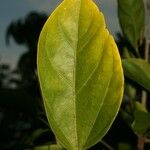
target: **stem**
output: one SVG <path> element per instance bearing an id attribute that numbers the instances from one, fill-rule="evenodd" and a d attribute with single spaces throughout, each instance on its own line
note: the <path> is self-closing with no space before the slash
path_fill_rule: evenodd
<path id="1" fill-rule="evenodd" d="M 144 136 L 140 136 L 139 135 L 138 140 L 137 150 L 144 150 L 145 138 Z"/>
<path id="2" fill-rule="evenodd" d="M 115 150 L 113 148 L 104 141 L 101 141 L 101 142 L 104 146 L 110 150 Z"/>
<path id="3" fill-rule="evenodd" d="M 143 90 L 142 93 L 141 101 L 142 105 L 146 108 L 147 100 L 147 92 Z"/>
<path id="4" fill-rule="evenodd" d="M 145 46 L 145 59 L 148 63 L 149 55 L 149 49 L 150 41 L 147 37 L 146 39 Z"/>

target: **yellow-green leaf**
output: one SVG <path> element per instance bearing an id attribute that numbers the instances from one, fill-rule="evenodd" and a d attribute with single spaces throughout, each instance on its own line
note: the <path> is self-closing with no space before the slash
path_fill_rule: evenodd
<path id="1" fill-rule="evenodd" d="M 123 73 L 119 53 L 113 38 L 106 28 L 104 17 L 92 0 L 64 0 L 53 13 L 46 22 L 40 35 L 38 47 L 38 73 L 45 106 L 46 111 L 49 122 L 57 138 L 64 147 L 69 150 L 83 150 L 88 148 L 97 143 L 107 132 L 114 120 L 120 107 L 123 91 Z"/>

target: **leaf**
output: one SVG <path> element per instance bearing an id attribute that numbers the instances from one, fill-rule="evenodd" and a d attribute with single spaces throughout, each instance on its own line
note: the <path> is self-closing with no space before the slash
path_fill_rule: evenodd
<path id="1" fill-rule="evenodd" d="M 118 0 L 118 11 L 119 21 L 123 32 L 125 36 L 133 47 L 136 49 L 137 47 L 138 41 L 140 38 L 140 36 L 144 28 L 144 23 L 145 17 L 144 19 L 145 13 L 143 0 Z"/>
<path id="2" fill-rule="evenodd" d="M 131 100 L 133 101 L 131 102 L 135 102 L 132 100 L 134 100 L 136 95 L 136 91 L 135 86 L 134 88 L 131 84 L 127 83 L 125 85 L 125 91 L 127 98 L 128 101 Z"/>
<path id="3" fill-rule="evenodd" d="M 46 111 L 49 122 L 53 131 L 60 142 L 66 149 L 73 150 L 81 150 L 86 149 L 97 143 L 106 134 L 117 114 L 121 103 L 123 91 L 123 73 L 119 53 L 113 38 L 106 29 L 104 17 L 92 0 L 64 0 L 48 19 L 40 35 L 38 47 L 38 73 Z"/>
<path id="4" fill-rule="evenodd" d="M 34 150 L 66 150 L 62 148 L 61 148 L 57 145 L 47 145 L 43 146 L 39 146 L 34 148 Z"/>
<path id="5" fill-rule="evenodd" d="M 136 102 L 135 105 L 136 110 L 139 111 L 147 112 L 147 110 L 140 102 Z"/>
<path id="6" fill-rule="evenodd" d="M 123 110 L 122 108 L 120 111 L 121 116 L 123 119 L 123 121 L 124 119 L 126 123 L 127 123 L 130 127 L 133 122 L 133 118 L 132 114 L 128 112 Z"/>
<path id="7" fill-rule="evenodd" d="M 129 59 L 124 59 L 123 61 L 123 65 L 125 76 L 126 76 L 139 84 L 145 88 L 150 91 L 150 64 L 146 62 L 146 61 L 142 59 L 131 58 Z"/>
<path id="8" fill-rule="evenodd" d="M 49 131 L 50 130 L 46 129 L 39 128 L 35 130 L 29 135 L 29 133 L 26 139 L 25 137 L 24 143 L 27 145 L 33 145 L 34 142 L 42 135 Z"/>
<path id="9" fill-rule="evenodd" d="M 132 125 L 133 130 L 139 135 L 145 135 L 148 131 L 150 128 L 150 114 L 146 112 L 140 111 L 135 111 L 135 119 Z"/>
<path id="10" fill-rule="evenodd" d="M 134 150 L 133 146 L 128 143 L 119 143 L 118 146 L 118 150 Z"/>

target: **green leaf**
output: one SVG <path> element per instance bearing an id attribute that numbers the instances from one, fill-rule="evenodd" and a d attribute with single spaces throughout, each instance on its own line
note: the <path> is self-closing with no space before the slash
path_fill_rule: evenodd
<path id="1" fill-rule="evenodd" d="M 134 150 L 134 148 L 132 147 L 133 146 L 127 143 L 119 143 L 118 146 L 118 150 Z"/>
<path id="2" fill-rule="evenodd" d="M 125 76 L 126 76 L 139 84 L 145 88 L 150 91 L 150 64 L 146 62 L 146 61 L 142 59 L 131 58 L 129 59 L 124 59 L 123 61 L 123 65 Z"/>
<path id="3" fill-rule="evenodd" d="M 145 135 L 148 131 L 150 128 L 150 114 L 146 112 L 140 111 L 135 111 L 135 119 L 132 125 L 132 127 L 136 134 L 137 133 L 139 135 Z"/>
<path id="4" fill-rule="evenodd" d="M 62 148 L 61 148 L 57 145 L 47 145 L 43 146 L 39 146 L 34 148 L 34 150 L 66 150 Z"/>
<path id="5" fill-rule="evenodd" d="M 49 131 L 50 130 L 46 129 L 39 128 L 35 130 L 29 135 L 29 133 L 27 137 L 24 141 L 24 143 L 27 145 L 33 145 L 33 144 L 40 136 Z"/>
<path id="6" fill-rule="evenodd" d="M 125 92 L 129 97 L 130 101 L 131 99 L 133 103 L 133 99 L 134 100 L 136 95 L 136 91 L 135 87 L 134 87 L 128 83 L 126 83 L 125 86 Z"/>
<path id="7" fill-rule="evenodd" d="M 117 114 L 121 103 L 123 91 L 123 73 L 119 53 L 113 38 L 106 28 L 104 17 L 92 0 L 64 0 L 48 19 L 40 35 L 38 47 L 38 73 L 46 111 L 49 122 L 57 138 L 66 149 L 73 150 L 81 150 L 86 149 L 97 143 L 106 134 Z"/>
<path id="8" fill-rule="evenodd" d="M 136 102 L 135 105 L 136 110 L 139 111 L 147 112 L 147 110 L 140 102 Z"/>
<path id="9" fill-rule="evenodd" d="M 144 23 L 145 17 L 144 19 L 145 13 L 143 0 L 118 0 L 118 14 L 121 27 L 123 32 L 125 36 L 129 41 L 134 48 L 136 49 L 137 47 L 138 41 L 142 32 L 144 28 Z"/>

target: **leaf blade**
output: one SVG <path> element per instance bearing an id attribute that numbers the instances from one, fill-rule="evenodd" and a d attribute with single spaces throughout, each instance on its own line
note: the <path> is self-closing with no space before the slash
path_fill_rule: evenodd
<path id="1" fill-rule="evenodd" d="M 118 111 L 121 101 L 123 89 L 123 74 L 120 59 L 117 48 L 113 39 L 105 27 L 105 23 L 103 15 L 91 0 L 65 0 L 54 12 L 49 18 L 40 36 L 38 50 L 38 73 L 48 119 L 55 134 L 65 148 L 74 150 L 76 149 L 80 150 L 91 147 L 94 144 L 106 133 L 113 121 Z M 103 104 L 105 100 L 105 95 L 107 95 L 107 89 L 112 92 L 113 83 L 115 88 L 117 91 L 119 85 L 119 97 L 113 97 L 118 105 L 114 105 L 114 110 L 109 117 L 109 121 L 104 114 L 105 122 L 105 129 L 100 129 L 104 132 L 99 134 L 93 139 L 89 139 L 89 135 L 93 132 L 93 125 L 102 117 L 99 114 L 101 108 L 107 110 L 106 104 Z M 110 82 L 114 69 L 118 73 L 119 77 L 115 83 Z M 96 125 L 96 131 L 100 130 Z M 115 66 L 113 62 L 113 61 L 115 61 Z"/>
<path id="2" fill-rule="evenodd" d="M 150 90 L 150 64 L 148 63 L 144 60 L 142 59 L 130 58 L 128 59 L 124 59 L 123 61 L 123 65 L 125 76 L 126 76 L 139 84 L 145 88 L 145 89 Z"/>
<path id="3" fill-rule="evenodd" d="M 138 39 L 139 41 L 142 31 L 143 33 L 144 28 L 144 24 L 145 20 L 144 16 L 145 16 L 144 4 L 143 0 L 118 0 L 118 12 L 119 20 L 123 33 L 130 43 L 135 49 L 137 49 Z"/>
<path id="4" fill-rule="evenodd" d="M 149 131 L 150 127 L 150 120 L 149 122 L 150 118 L 150 114 L 148 112 L 140 111 L 135 111 L 134 116 L 135 114 L 135 119 L 132 125 L 133 130 L 139 135 L 144 135 Z"/>

